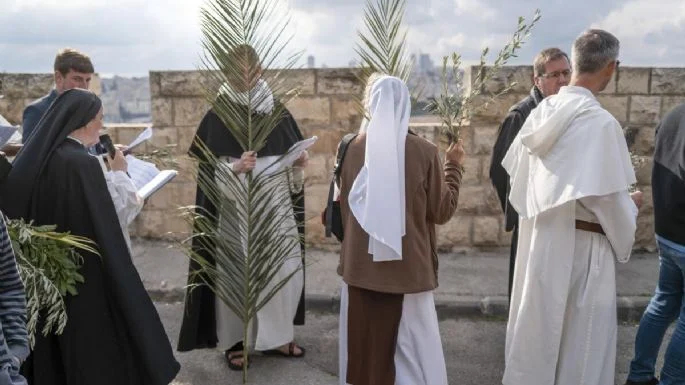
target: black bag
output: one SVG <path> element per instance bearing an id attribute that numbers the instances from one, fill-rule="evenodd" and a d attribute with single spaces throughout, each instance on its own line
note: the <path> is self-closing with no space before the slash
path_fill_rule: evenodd
<path id="1" fill-rule="evenodd" d="M 340 208 L 340 201 L 333 201 L 333 197 L 335 189 L 335 184 L 339 182 L 342 164 L 349 144 L 359 134 L 353 133 L 344 136 L 338 147 L 336 161 L 333 171 L 333 176 L 330 185 L 328 197 L 327 206 L 322 214 L 322 222 L 325 227 L 325 236 L 330 238 L 332 233 L 341 243 L 344 237 L 344 232 Z"/>

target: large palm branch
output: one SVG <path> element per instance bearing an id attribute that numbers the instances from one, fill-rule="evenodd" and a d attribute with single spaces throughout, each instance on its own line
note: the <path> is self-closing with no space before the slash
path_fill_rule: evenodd
<path id="1" fill-rule="evenodd" d="M 292 210 L 282 210 L 292 205 L 290 190 L 284 183 L 291 170 L 275 163 L 264 171 L 238 175 L 225 165 L 197 138 L 195 144 L 200 150 L 197 184 L 210 203 L 217 208 L 216 213 L 211 213 L 197 206 L 188 211 L 189 217 L 194 223 L 194 246 L 186 249 L 190 256 L 200 267 L 196 272 L 196 278 L 211 288 L 217 297 L 244 322 L 243 383 L 247 382 L 250 325 L 257 313 L 299 270 L 290 271 L 285 277 L 276 277 L 286 261 L 292 258 L 300 258 L 300 240 Z M 296 89 L 284 81 L 283 70 L 293 67 L 299 55 L 286 55 L 285 50 L 290 39 L 283 37 L 288 21 L 275 0 L 208 0 L 201 12 L 203 57 L 201 67 L 205 75 L 206 97 L 215 112 L 244 151 L 257 151 L 263 148 L 270 133 L 278 125 L 285 112 L 284 102 L 296 93 Z M 259 81 L 266 81 L 278 101 L 270 114 L 255 113 L 254 106 L 264 102 L 265 94 L 246 92 L 246 106 L 232 101 L 229 97 L 217 96 L 218 92 L 249 91 Z M 203 258 L 207 253 L 213 257 L 213 263 Z M 278 63 L 280 70 L 270 69 Z"/>

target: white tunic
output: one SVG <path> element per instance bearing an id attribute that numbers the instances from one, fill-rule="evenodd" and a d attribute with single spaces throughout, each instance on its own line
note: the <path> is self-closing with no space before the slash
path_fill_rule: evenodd
<path id="1" fill-rule="evenodd" d="M 274 278 L 272 282 L 280 282 L 297 269 L 300 269 L 272 298 L 262 309 L 258 311 L 250 326 L 251 339 L 248 344 L 259 351 L 277 348 L 292 341 L 294 337 L 294 327 L 293 322 L 301 296 L 304 283 L 304 275 L 301 269 L 302 263 L 300 245 L 293 246 L 292 256 L 286 259 L 283 265 Z M 227 350 L 238 342 L 243 340 L 243 329 L 244 325 L 241 319 L 216 296 L 215 302 L 216 312 L 216 324 L 218 341 L 217 348 L 221 350 Z M 276 194 L 289 194 L 301 191 L 303 184 L 303 174 L 302 169 L 290 169 L 289 173 L 279 176 L 284 179 L 278 183 L 284 190 Z M 295 236 L 299 236 L 293 212 L 292 204 L 280 206 L 279 211 L 284 219 L 281 223 L 281 228 Z M 279 156 L 258 157 L 254 173 L 259 173 L 274 162 Z M 223 165 L 228 168 L 237 159 L 229 158 L 223 158 Z M 224 193 L 230 198 L 230 192 L 224 188 Z M 221 218 L 220 220 L 230 222 L 231 218 Z M 232 228 L 232 224 L 226 224 L 224 228 Z M 269 291 L 272 285 L 265 287 L 265 292 Z M 221 186 L 221 181 L 217 181 Z"/>
<path id="2" fill-rule="evenodd" d="M 512 297 L 506 339 L 504 385 L 614 385 L 617 321 L 614 258 L 625 263 L 629 258 L 635 234 L 637 209 L 628 193 L 628 186 L 635 182 L 626 143 L 620 127 L 613 117 L 603 109 L 588 90 L 578 87 L 563 87 L 558 95 L 546 99 L 530 115 L 502 163 L 511 177 L 511 203 L 520 214 L 519 239 Z M 601 224 L 607 236 L 575 229 L 576 219 Z"/>

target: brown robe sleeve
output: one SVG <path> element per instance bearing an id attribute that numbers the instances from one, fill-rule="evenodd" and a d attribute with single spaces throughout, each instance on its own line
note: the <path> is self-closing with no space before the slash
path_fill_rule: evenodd
<path id="1" fill-rule="evenodd" d="M 464 169 L 459 165 L 445 160 L 444 170 L 439 156 L 436 150 L 429 172 L 427 180 L 428 189 L 427 192 L 428 199 L 427 206 L 428 220 L 435 224 L 444 224 L 452 217 L 457 208 L 460 185 Z"/>

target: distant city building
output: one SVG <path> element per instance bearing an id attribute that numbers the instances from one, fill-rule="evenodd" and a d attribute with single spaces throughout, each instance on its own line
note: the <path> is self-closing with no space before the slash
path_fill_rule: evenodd
<path id="1" fill-rule="evenodd" d="M 307 64 L 308 68 L 315 68 L 315 57 L 313 55 L 309 55 L 307 59 Z"/>
<path id="2" fill-rule="evenodd" d="M 420 54 L 419 61 L 419 69 L 421 73 L 427 73 L 434 70 L 434 65 L 429 55 L 430 54 Z"/>

